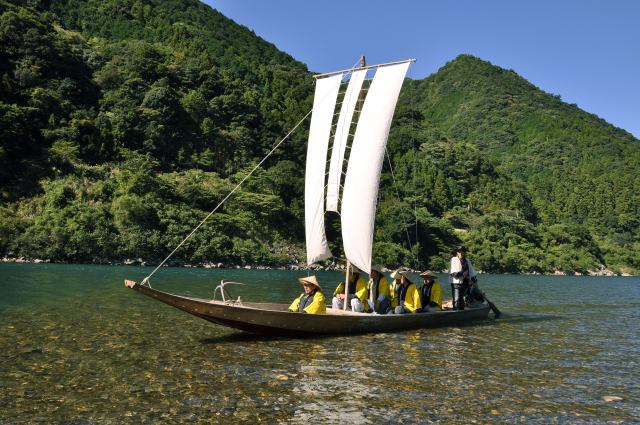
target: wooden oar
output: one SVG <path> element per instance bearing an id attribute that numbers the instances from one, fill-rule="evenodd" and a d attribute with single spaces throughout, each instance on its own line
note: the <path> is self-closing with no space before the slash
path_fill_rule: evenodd
<path id="1" fill-rule="evenodd" d="M 495 304 L 490 301 L 482 290 L 480 290 L 477 281 L 472 283 L 480 293 L 487 302 L 493 312 L 494 312 L 495 318 L 499 318 L 501 314 L 500 310 L 495 306 Z"/>
<path id="2" fill-rule="evenodd" d="M 501 313 L 496 306 L 496 305 L 489 300 L 484 293 L 485 292 L 480 291 L 482 295 L 489 305 L 492 311 L 494 312 L 495 318 L 499 318 L 501 314 Z"/>

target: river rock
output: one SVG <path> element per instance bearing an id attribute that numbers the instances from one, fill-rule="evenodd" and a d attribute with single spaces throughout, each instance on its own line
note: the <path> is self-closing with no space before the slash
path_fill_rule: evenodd
<path id="1" fill-rule="evenodd" d="M 602 399 L 606 402 L 610 402 L 623 401 L 624 399 L 623 397 L 610 395 L 607 395 L 602 397 Z"/>

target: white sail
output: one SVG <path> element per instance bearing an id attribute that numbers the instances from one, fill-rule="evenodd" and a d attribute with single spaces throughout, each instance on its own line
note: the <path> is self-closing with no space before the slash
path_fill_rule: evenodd
<path id="1" fill-rule="evenodd" d="M 341 224 L 345 255 L 350 262 L 362 270 L 368 273 L 371 267 L 372 246 L 379 181 L 386 143 L 398 96 L 409 65 L 409 62 L 378 69 L 369 89 L 356 130 L 349 158 L 342 199 Z"/>
<path id="2" fill-rule="evenodd" d="M 305 222 L 307 257 L 307 261 L 309 265 L 328 258 L 332 255 L 328 246 L 325 233 L 324 214 L 324 194 L 326 162 L 331 125 L 338 93 L 342 78 L 341 74 L 335 76 L 317 80 L 308 143 L 305 177 Z"/>
<path id="3" fill-rule="evenodd" d="M 360 91 L 366 75 L 367 70 L 361 70 L 353 73 L 343 100 L 334 138 L 329 169 L 326 202 L 326 210 L 337 212 L 338 208 L 339 193 L 344 159 L 344 155 L 353 115 L 359 96 Z"/>

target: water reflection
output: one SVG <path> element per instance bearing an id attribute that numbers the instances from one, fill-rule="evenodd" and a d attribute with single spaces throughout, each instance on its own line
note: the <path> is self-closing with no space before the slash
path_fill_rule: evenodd
<path id="1" fill-rule="evenodd" d="M 640 423 L 640 326 L 640 285 L 629 279 L 593 279 L 498 276 L 483 276 L 483 287 L 506 316 L 501 319 L 468 326 L 342 337 L 338 336 L 297 339 L 253 336 L 216 326 L 124 289 L 120 281 L 125 277 L 145 276 L 145 269 L 116 267 L 0 265 L 0 386 L 0 423 L 95 423 L 190 422 L 345 423 L 472 423 Z M 253 283 L 236 294 L 249 301 L 289 302 L 298 291 L 297 273 L 279 272 L 181 270 L 171 269 L 153 284 L 163 290 L 208 297 L 212 283 L 224 278 Z M 341 276 L 328 273 L 319 278 L 330 283 Z M 623 400 L 609 401 L 612 395 Z"/>

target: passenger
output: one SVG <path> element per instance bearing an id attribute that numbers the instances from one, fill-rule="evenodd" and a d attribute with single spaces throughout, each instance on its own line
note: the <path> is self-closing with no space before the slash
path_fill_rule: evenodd
<path id="1" fill-rule="evenodd" d="M 437 275 L 431 271 L 426 271 L 420 274 L 424 281 L 424 283 L 421 288 L 421 299 L 423 306 L 422 312 L 433 311 L 438 311 L 442 310 L 442 292 L 440 283 L 436 281 Z"/>
<path id="2" fill-rule="evenodd" d="M 362 272 L 357 268 L 352 266 L 352 270 L 348 287 L 348 301 L 352 311 L 355 312 L 365 312 L 365 306 L 368 306 L 367 300 L 369 296 L 366 282 L 362 276 Z M 332 306 L 335 309 L 344 309 L 344 304 L 345 292 L 344 283 L 340 282 L 333 293 Z"/>
<path id="3" fill-rule="evenodd" d="M 398 294 L 398 290 L 400 286 L 400 273 L 401 269 L 397 269 L 391 273 L 391 277 L 392 281 L 390 285 L 390 291 L 391 297 L 390 306 L 392 310 L 398 305 L 397 294 Z"/>
<path id="4" fill-rule="evenodd" d="M 464 310 L 465 304 L 465 300 L 468 296 L 468 292 L 470 287 L 471 279 L 476 276 L 476 272 L 471 263 L 466 257 L 466 250 L 464 246 L 458 246 L 456 249 L 456 256 L 451 258 L 450 273 L 452 285 L 453 301 L 453 310 Z"/>
<path id="5" fill-rule="evenodd" d="M 373 265 L 371 270 L 370 277 L 368 284 L 369 297 L 368 302 L 368 311 L 372 311 L 379 314 L 386 314 L 391 308 L 391 302 L 392 298 L 390 290 L 390 286 L 386 278 L 382 272 L 382 267 Z"/>
<path id="6" fill-rule="evenodd" d="M 326 300 L 321 291 L 321 288 L 315 276 L 299 278 L 298 281 L 304 286 L 304 292 L 296 299 L 292 303 L 289 308 L 289 311 L 312 314 L 326 314 Z"/>
<path id="7" fill-rule="evenodd" d="M 394 313 L 399 314 L 414 313 L 418 311 L 422 308 L 420 297 L 420 293 L 412 279 L 414 279 L 410 272 L 403 270 L 399 272 L 400 278 L 400 285 L 398 289 L 397 298 L 398 304 L 395 308 Z"/>

